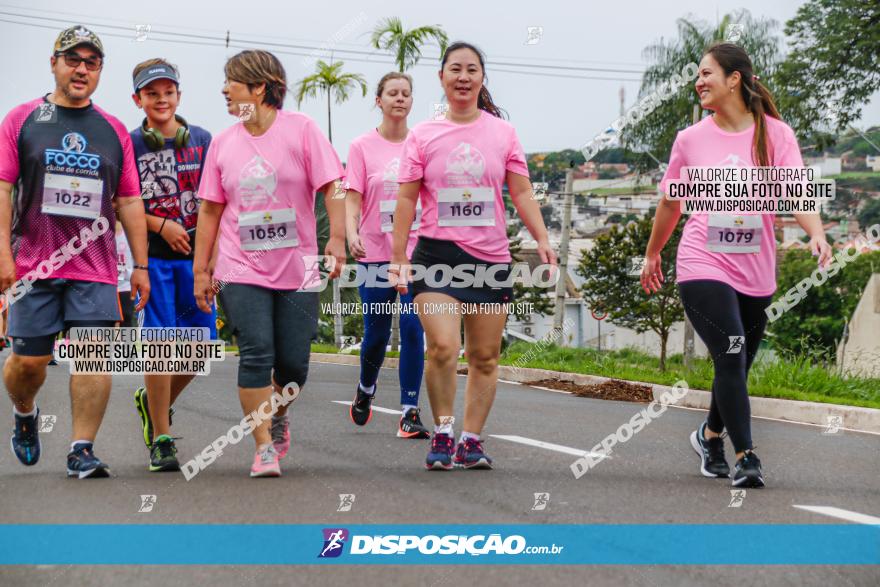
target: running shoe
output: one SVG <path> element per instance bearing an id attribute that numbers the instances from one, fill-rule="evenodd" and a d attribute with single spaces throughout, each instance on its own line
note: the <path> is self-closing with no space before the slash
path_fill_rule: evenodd
<path id="1" fill-rule="evenodd" d="M 701 472 L 703 476 L 713 478 L 728 478 L 730 470 L 724 454 L 724 446 L 723 437 L 717 437 L 709 439 L 705 438 L 706 422 L 704 422 L 699 429 L 691 433 L 690 438 L 690 443 L 693 448 L 701 458 Z"/>
<path id="2" fill-rule="evenodd" d="M 262 450 L 258 450 L 255 454 L 254 461 L 250 473 L 250 477 L 281 477 L 281 472 L 279 462 L 279 456 L 274 447 L 270 444 L 265 446 Z"/>
<path id="3" fill-rule="evenodd" d="M 13 452 L 20 462 L 28 467 L 34 465 L 38 462 L 41 452 L 41 445 L 38 432 L 39 424 L 39 410 L 37 407 L 34 416 L 28 416 L 14 415 L 15 421 L 15 425 L 13 434 L 11 438 L 11 447 Z"/>
<path id="4" fill-rule="evenodd" d="M 732 486 L 738 487 L 757 488 L 765 486 L 760 460 L 752 450 L 746 450 L 742 458 L 736 462 Z"/>
<path id="5" fill-rule="evenodd" d="M 143 437 L 147 448 L 151 449 L 153 434 L 153 427 L 150 415 L 148 401 L 148 395 L 145 388 L 141 387 L 136 389 L 134 396 L 135 405 L 141 420 L 143 432 Z M 172 417 L 174 413 L 174 408 L 169 408 L 169 426 L 173 424 Z"/>
<path id="6" fill-rule="evenodd" d="M 151 447 L 150 464 L 149 470 L 152 472 L 179 471 L 180 467 L 177 457 L 177 450 L 173 438 L 163 434 L 158 437 Z"/>
<path id="7" fill-rule="evenodd" d="M 449 470 L 453 469 L 452 457 L 454 450 L 454 438 L 448 434 L 442 433 L 435 433 L 433 437 L 430 449 L 426 459 L 426 468 L 429 470 Z"/>
<path id="8" fill-rule="evenodd" d="M 424 439 L 430 437 L 430 432 L 423 424 L 420 418 L 420 410 L 417 408 L 410 408 L 401 418 L 399 424 L 399 428 L 397 432 L 397 437 L 412 439 Z"/>
<path id="9" fill-rule="evenodd" d="M 467 469 L 492 469 L 492 459 L 484 453 L 482 446 L 482 441 L 471 438 L 468 438 L 458 444 L 455 451 L 454 466 Z"/>
<path id="10" fill-rule="evenodd" d="M 68 477 L 78 477 L 79 479 L 90 478 L 104 478 L 110 476 L 109 467 L 94 455 L 92 443 L 78 443 L 68 455 L 67 466 Z"/>
<path id="11" fill-rule="evenodd" d="M 362 390 L 360 385 L 358 385 L 355 398 L 351 405 L 350 412 L 350 417 L 353 423 L 359 426 L 364 426 L 371 420 L 372 412 L 371 404 L 375 395 L 375 387 L 372 395 L 366 393 Z"/>
<path id="12" fill-rule="evenodd" d="M 277 453 L 279 459 L 284 458 L 288 452 L 290 447 L 289 417 L 287 413 L 284 416 L 271 418 L 271 435 L 274 447 Z"/>

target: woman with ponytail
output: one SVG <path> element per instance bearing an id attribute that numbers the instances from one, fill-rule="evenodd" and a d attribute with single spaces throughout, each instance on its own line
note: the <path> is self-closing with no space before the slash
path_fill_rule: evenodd
<path id="1" fill-rule="evenodd" d="M 456 466 L 471 469 L 492 468 L 492 459 L 483 451 L 481 433 L 494 401 L 502 334 L 512 296 L 511 262 L 502 189 L 506 182 L 513 204 L 538 245 L 538 253 L 543 263 L 557 263 L 531 186 L 525 156 L 513 126 L 503 120 L 486 87 L 483 55 L 472 45 L 460 42 L 450 45 L 443 54 L 439 78 L 450 107 L 444 119 L 422 122 L 410 131 L 405 141 L 398 177 L 400 187 L 394 220 L 390 280 L 402 295 L 412 288 L 415 304 L 427 338 L 426 384 L 434 421 L 433 440 L 425 463 L 428 469 L 448 470 Z M 457 447 L 454 441 L 453 418 L 462 322 L 464 327 L 468 372 L 462 434 Z M 418 199 L 424 208 L 411 268 L 406 246 Z"/>
<path id="2" fill-rule="evenodd" d="M 694 213 L 686 222 L 677 252 L 676 275 L 684 310 L 711 354 L 715 372 L 708 418 L 690 436 L 690 443 L 701 459 L 702 476 L 729 478 L 722 433 L 728 433 L 737 456 L 732 485 L 738 487 L 763 487 L 763 472 L 752 442 L 747 378 L 767 322 L 766 310 L 776 288 L 774 218 L 772 214 L 732 215 Z M 709 46 L 701 61 L 695 87 L 702 108 L 714 113 L 677 134 L 660 188 L 667 195 L 670 183 L 683 179 L 683 167 L 804 167 L 794 132 L 781 120 L 770 93 L 753 72 L 751 60 L 741 47 L 726 42 Z M 660 289 L 663 279 L 660 254 L 681 216 L 681 202 L 663 197 L 658 207 L 641 277 L 642 288 L 649 294 Z M 794 214 L 798 222 L 810 238 L 809 246 L 822 268 L 831 261 L 831 252 L 818 214 Z M 731 240 L 723 238 L 725 232 L 742 234 L 745 238 Z"/>

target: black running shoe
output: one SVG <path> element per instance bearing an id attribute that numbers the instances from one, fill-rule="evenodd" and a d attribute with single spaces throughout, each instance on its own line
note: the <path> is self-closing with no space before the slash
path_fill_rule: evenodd
<path id="1" fill-rule="evenodd" d="M 732 486 L 738 487 L 757 488 L 765 486 L 760 460 L 753 451 L 749 450 L 736 462 Z"/>
<path id="2" fill-rule="evenodd" d="M 707 425 L 705 421 L 699 428 L 690 435 L 690 443 L 693 448 L 701 458 L 701 472 L 703 476 L 714 478 L 729 478 L 729 467 L 724 454 L 724 443 L 722 437 L 717 437 L 710 439 L 705 439 L 705 430 Z"/>
<path id="3" fill-rule="evenodd" d="M 104 478 L 110 476 L 109 467 L 94 455 L 92 443 L 77 443 L 73 451 L 68 454 L 67 467 L 68 477 L 75 476 L 80 479 L 89 478 Z"/>
<path id="4" fill-rule="evenodd" d="M 417 408 L 411 408 L 400 418 L 399 428 L 396 437 L 412 439 L 424 439 L 429 437 L 430 433 L 428 429 L 424 427 L 420 418 L 420 410 Z"/>
<path id="5" fill-rule="evenodd" d="M 160 435 L 153 444 L 151 450 L 150 466 L 149 469 L 152 472 L 177 471 L 181 470 L 176 456 L 177 450 L 173 438 L 167 435 Z"/>
<path id="6" fill-rule="evenodd" d="M 364 426 L 370 421 L 372 414 L 371 404 L 375 395 L 375 386 L 373 395 L 369 395 L 362 390 L 360 385 L 358 385 L 355 398 L 350 409 L 350 417 L 353 423 L 359 426 Z"/>
<path id="7" fill-rule="evenodd" d="M 37 408 L 34 416 L 21 416 L 17 414 L 14 415 L 15 423 L 14 431 L 11 439 L 11 447 L 14 454 L 21 463 L 27 466 L 35 465 L 38 461 L 41 453 L 41 445 L 38 434 L 39 422 L 39 409 Z"/>

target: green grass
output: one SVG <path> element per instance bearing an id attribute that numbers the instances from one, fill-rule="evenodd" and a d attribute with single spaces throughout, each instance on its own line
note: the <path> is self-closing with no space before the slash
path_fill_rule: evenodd
<path id="1" fill-rule="evenodd" d="M 500 364 L 603 376 L 620 379 L 670 385 L 681 379 L 686 380 L 690 388 L 707 390 L 711 389 L 713 370 L 711 362 L 705 359 L 696 359 L 690 372 L 684 371 L 682 354 L 668 357 L 666 372 L 659 371 L 659 359 L 636 350 L 630 349 L 600 352 L 594 349 L 557 347 L 551 346 L 523 358 L 532 346 L 518 341 L 507 348 L 501 359 Z M 759 356 L 749 375 L 749 395 L 867 407 L 880 409 L 880 379 L 867 379 L 839 376 L 804 359 L 769 361 Z"/>
<path id="2" fill-rule="evenodd" d="M 657 189 L 657 185 L 650 185 L 648 186 L 610 188 L 596 188 L 587 190 L 583 192 L 578 195 L 599 197 L 613 195 L 623 195 L 646 194 L 656 193 Z"/>
<path id="3" fill-rule="evenodd" d="M 627 349 L 601 352 L 594 349 L 549 346 L 540 351 L 532 351 L 535 347 L 523 342 L 515 342 L 507 348 L 500 358 L 500 364 L 504 365 L 610 377 L 623 380 L 670 385 L 684 379 L 690 388 L 706 390 L 711 389 L 714 372 L 711 362 L 706 359 L 696 359 L 690 372 L 685 371 L 681 353 L 668 357 L 666 371 L 660 372 L 658 358 L 634 349 Z M 766 354 L 760 353 L 750 372 L 749 381 L 749 394 L 754 396 L 847 405 L 880 409 L 880 379 L 871 379 L 841 376 L 802 357 L 791 360 L 768 360 Z M 327 344 L 312 344 L 312 352 L 337 353 L 335 346 Z M 399 353 L 390 351 L 386 356 L 397 357 Z"/>
<path id="4" fill-rule="evenodd" d="M 865 171 L 863 172 L 843 172 L 840 174 L 827 176 L 825 179 L 855 179 L 876 178 L 880 177 L 880 172 Z"/>

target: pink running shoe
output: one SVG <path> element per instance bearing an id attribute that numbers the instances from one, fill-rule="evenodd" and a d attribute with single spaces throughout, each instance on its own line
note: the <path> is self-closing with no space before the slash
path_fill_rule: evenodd
<path id="1" fill-rule="evenodd" d="M 289 416 L 286 414 L 279 418 L 273 417 L 271 421 L 271 436 L 275 450 L 278 454 L 279 459 L 284 458 L 288 452 L 290 447 Z"/>
<path id="2" fill-rule="evenodd" d="M 254 461 L 250 473 L 250 477 L 280 477 L 281 473 L 278 454 L 272 445 L 265 445 L 262 450 L 258 450 L 255 455 Z"/>

